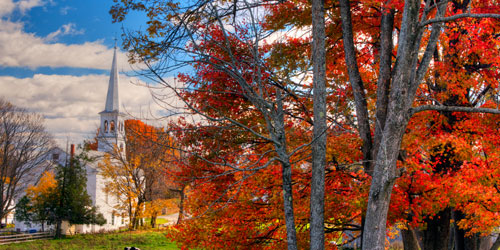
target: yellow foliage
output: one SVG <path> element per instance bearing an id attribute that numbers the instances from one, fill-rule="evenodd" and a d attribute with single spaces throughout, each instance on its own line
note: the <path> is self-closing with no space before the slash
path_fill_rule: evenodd
<path id="1" fill-rule="evenodd" d="M 57 179 L 56 181 L 54 174 L 51 172 L 47 171 L 45 172 L 44 172 L 42 177 L 39 182 L 36 186 L 31 185 L 27 188 L 26 192 L 29 197 L 33 200 L 36 200 L 38 197 L 43 196 L 51 192 L 57 185 Z"/>

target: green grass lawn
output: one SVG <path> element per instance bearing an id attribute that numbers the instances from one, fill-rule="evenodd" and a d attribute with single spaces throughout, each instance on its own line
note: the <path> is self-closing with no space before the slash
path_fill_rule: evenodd
<path id="1" fill-rule="evenodd" d="M 166 222 L 170 222 L 166 219 L 162 218 L 157 218 L 156 220 L 156 224 L 158 225 L 168 223 Z M 145 218 L 144 223 L 146 225 L 150 225 L 150 223 L 151 219 L 149 218 Z"/>
<path id="2" fill-rule="evenodd" d="M 63 239 L 51 240 L 38 240 L 30 242 L 9 244 L 10 245 L 0 245 L 0 250 L 23 250 L 27 249 L 32 250 L 42 249 L 53 250 L 70 250 L 91 249 L 122 250 L 126 247 L 136 246 L 142 250 L 176 250 L 178 249 L 175 244 L 168 241 L 161 232 L 144 231 L 146 232 L 127 232 L 103 234 L 92 234 L 69 236 Z"/>

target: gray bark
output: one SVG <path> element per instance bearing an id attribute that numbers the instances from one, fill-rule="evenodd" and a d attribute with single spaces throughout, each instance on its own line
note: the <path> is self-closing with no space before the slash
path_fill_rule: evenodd
<path id="1" fill-rule="evenodd" d="M 268 120 L 266 120 L 267 126 L 272 138 L 275 142 L 274 147 L 278 155 L 282 168 L 282 178 L 284 205 L 285 223 L 286 225 L 288 250 L 297 250 L 297 239 L 295 225 L 293 205 L 292 178 L 292 167 L 287 149 L 286 134 L 285 135 L 284 116 L 283 103 L 281 90 L 277 89 L 276 92 L 276 109 L 272 110 Z"/>
<path id="2" fill-rule="evenodd" d="M 380 143 L 387 115 L 387 109 L 390 86 L 391 78 L 392 57 L 393 43 L 393 34 L 392 34 L 394 23 L 394 10 L 383 9 L 381 20 L 380 54 L 380 61 L 379 78 L 377 84 L 376 118 L 375 125 L 375 129 L 372 158 L 376 157 Z"/>
<path id="3" fill-rule="evenodd" d="M 348 70 L 349 79 L 355 99 L 355 103 L 357 118 L 358 131 L 363 142 L 362 148 L 363 156 L 363 164 L 367 173 L 371 175 L 373 168 L 371 162 L 372 140 L 370 128 L 366 97 L 363 84 L 357 63 L 356 55 L 353 37 L 353 32 L 351 19 L 350 4 L 350 0 L 340 0 L 342 27 L 344 46 L 345 59 Z"/>
<path id="4" fill-rule="evenodd" d="M 500 248 L 500 235 L 498 236 L 497 236 L 496 240 L 490 249 L 491 250 L 499 250 Z"/>
<path id="5" fill-rule="evenodd" d="M 405 2 L 400 35 L 398 41 L 398 47 L 397 56 L 392 79 L 386 122 L 381 137 L 379 148 L 375 159 L 375 163 L 368 203 L 364 230 L 363 235 L 363 249 L 384 249 L 387 216 L 393 185 L 396 178 L 396 164 L 403 135 L 410 117 L 409 112 L 415 95 L 417 83 L 416 81 L 417 75 L 415 69 L 417 68 L 420 39 L 422 35 L 422 31 L 419 27 L 419 13 L 420 1 L 414 0 L 409 0 Z M 437 41 L 437 37 L 429 41 L 428 50 L 431 50 L 433 45 Z M 424 64 L 419 67 L 426 67 Z"/>
<path id="6" fill-rule="evenodd" d="M 313 41 L 312 45 L 313 77 L 313 106 L 314 120 L 312 150 L 312 177 L 311 182 L 310 213 L 310 249 L 314 250 L 324 249 L 324 207 L 325 185 L 326 147 L 326 131 L 327 127 L 326 120 L 326 72 L 325 68 L 326 60 L 325 37 L 324 0 L 312 0 L 312 9 Z"/>

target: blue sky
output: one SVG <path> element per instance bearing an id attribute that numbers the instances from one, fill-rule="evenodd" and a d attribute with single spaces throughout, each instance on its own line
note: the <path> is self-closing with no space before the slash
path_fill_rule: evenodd
<path id="1" fill-rule="evenodd" d="M 131 15 L 124 23 L 113 23 L 108 12 L 112 4 L 112 0 L 89 0 L 85 1 L 67 0 L 0 0 L 0 97 L 20 106 L 41 114 L 45 117 L 45 123 L 48 131 L 52 133 L 59 144 L 63 145 L 68 141 L 72 143 L 79 143 L 85 138 L 91 137 L 98 125 L 98 112 L 103 110 L 110 70 L 115 36 L 119 39 L 122 29 L 136 29 L 144 26 L 145 18 L 138 14 Z M 142 83 L 141 80 L 133 77 L 124 52 L 119 51 L 118 59 L 119 69 L 124 74 L 120 75 L 120 94 L 122 110 L 135 116 L 142 116 L 146 114 L 158 114 L 162 109 L 153 103 L 149 91 L 145 88 L 132 83 Z"/>

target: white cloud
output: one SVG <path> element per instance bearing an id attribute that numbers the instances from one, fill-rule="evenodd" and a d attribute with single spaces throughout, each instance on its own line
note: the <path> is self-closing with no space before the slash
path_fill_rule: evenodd
<path id="1" fill-rule="evenodd" d="M 11 0 L 0 0 L 0 17 L 2 17 L 13 12 L 16 6 Z"/>
<path id="2" fill-rule="evenodd" d="M 12 13 L 16 10 L 20 10 L 19 11 L 24 14 L 27 11 L 35 7 L 41 6 L 45 4 L 45 1 L 39 0 L 20 0 L 15 2 L 12 0 L 0 0 L 0 17 L 3 17 L 8 15 Z"/>
<path id="3" fill-rule="evenodd" d="M 76 29 L 76 25 L 73 23 L 69 23 L 62 26 L 57 30 L 49 34 L 45 37 L 45 41 L 49 41 L 48 42 L 56 40 L 59 36 L 68 35 L 77 35 L 85 33 L 83 32 L 85 31 L 81 29 L 79 30 Z"/>
<path id="4" fill-rule="evenodd" d="M 92 137 L 99 123 L 99 117 L 98 113 L 104 109 L 107 88 L 109 79 L 109 75 L 89 75 L 81 76 L 37 74 L 30 78 L 18 78 L 7 76 L 0 76 L 1 97 L 18 106 L 27 108 L 32 111 L 42 114 L 45 118 L 45 123 L 48 131 L 52 133 L 62 147 L 68 138 L 71 143 L 81 143 L 83 139 Z M 139 80 L 121 75 L 120 80 L 119 92 L 122 109 L 131 115 L 138 117 L 152 113 L 157 116 L 164 110 L 153 102 L 149 90 L 144 87 L 130 84 L 131 81 L 135 82 Z"/>
<path id="5" fill-rule="evenodd" d="M 65 145 L 67 139 L 72 143 L 81 143 L 83 139 L 92 137 L 99 123 L 99 117 L 98 113 L 104 109 L 105 99 L 109 78 L 107 74 L 97 75 L 98 74 L 80 76 L 36 74 L 27 78 L 18 78 L 10 76 L 0 76 L 0 98 L 4 98 L 16 105 L 41 114 L 45 117 L 45 123 L 48 131 L 52 133 L 61 147 Z M 24 23 L 10 20 L 9 15 L 16 11 L 23 14 L 30 9 L 50 2 L 50 0 L 0 0 L 0 67 L 27 67 L 34 69 L 41 67 L 64 67 L 102 69 L 106 70 L 110 69 L 114 50 L 104 45 L 102 41 L 86 42 L 82 44 L 66 44 L 54 42 L 61 36 L 82 33 L 74 24 L 68 23 L 43 38 L 33 33 L 29 33 L 24 30 Z M 165 110 L 152 102 L 151 93 L 147 88 L 131 84 L 130 82 L 141 82 L 136 79 L 121 75 L 119 91 L 123 111 L 140 118 L 144 117 L 160 116 Z M 119 72 L 129 72 L 130 68 L 126 56 L 123 52 L 118 52 L 118 58 Z M 167 99 L 172 98 L 172 94 L 166 93 Z"/>
<path id="6" fill-rule="evenodd" d="M 24 13 L 32 8 L 44 5 L 45 3 L 45 1 L 39 0 L 20 0 L 16 2 L 17 8 L 23 13 Z"/>
<path id="7" fill-rule="evenodd" d="M 27 33 L 24 29 L 24 23 L 11 21 L 8 16 L 18 9 L 22 14 L 32 8 L 43 5 L 48 1 L 36 0 L 23 0 L 15 2 L 11 0 L 0 0 L 0 67 L 27 67 L 34 69 L 41 67 L 66 67 L 100 69 L 108 69 L 113 50 L 104 45 L 102 41 L 86 42 L 82 44 L 72 44 L 54 43 L 57 38 L 63 35 L 70 35 L 83 34 L 83 29 L 77 29 L 75 24 L 71 23 L 66 24 L 44 37 L 40 37 L 33 33 Z M 120 65 L 128 65 L 126 56 L 120 52 Z M 127 72 L 131 68 L 126 68 Z"/>
<path id="8" fill-rule="evenodd" d="M 108 69 L 110 66 L 110 58 L 112 58 L 113 50 L 102 44 L 102 41 L 88 42 L 81 44 L 74 44 L 68 45 L 60 43 L 50 43 L 46 41 L 56 38 L 58 35 L 71 33 L 76 31 L 73 25 L 67 25 L 56 31 L 50 34 L 45 38 L 37 37 L 36 34 L 23 32 L 23 23 L 16 23 L 4 20 L 0 20 L 0 66 L 15 67 L 28 67 L 33 69 L 44 66 L 51 67 L 72 67 L 79 68 Z M 124 53 L 119 53 L 119 61 L 120 65 L 128 65 L 126 57 Z M 130 69 L 126 68 L 127 72 Z"/>

